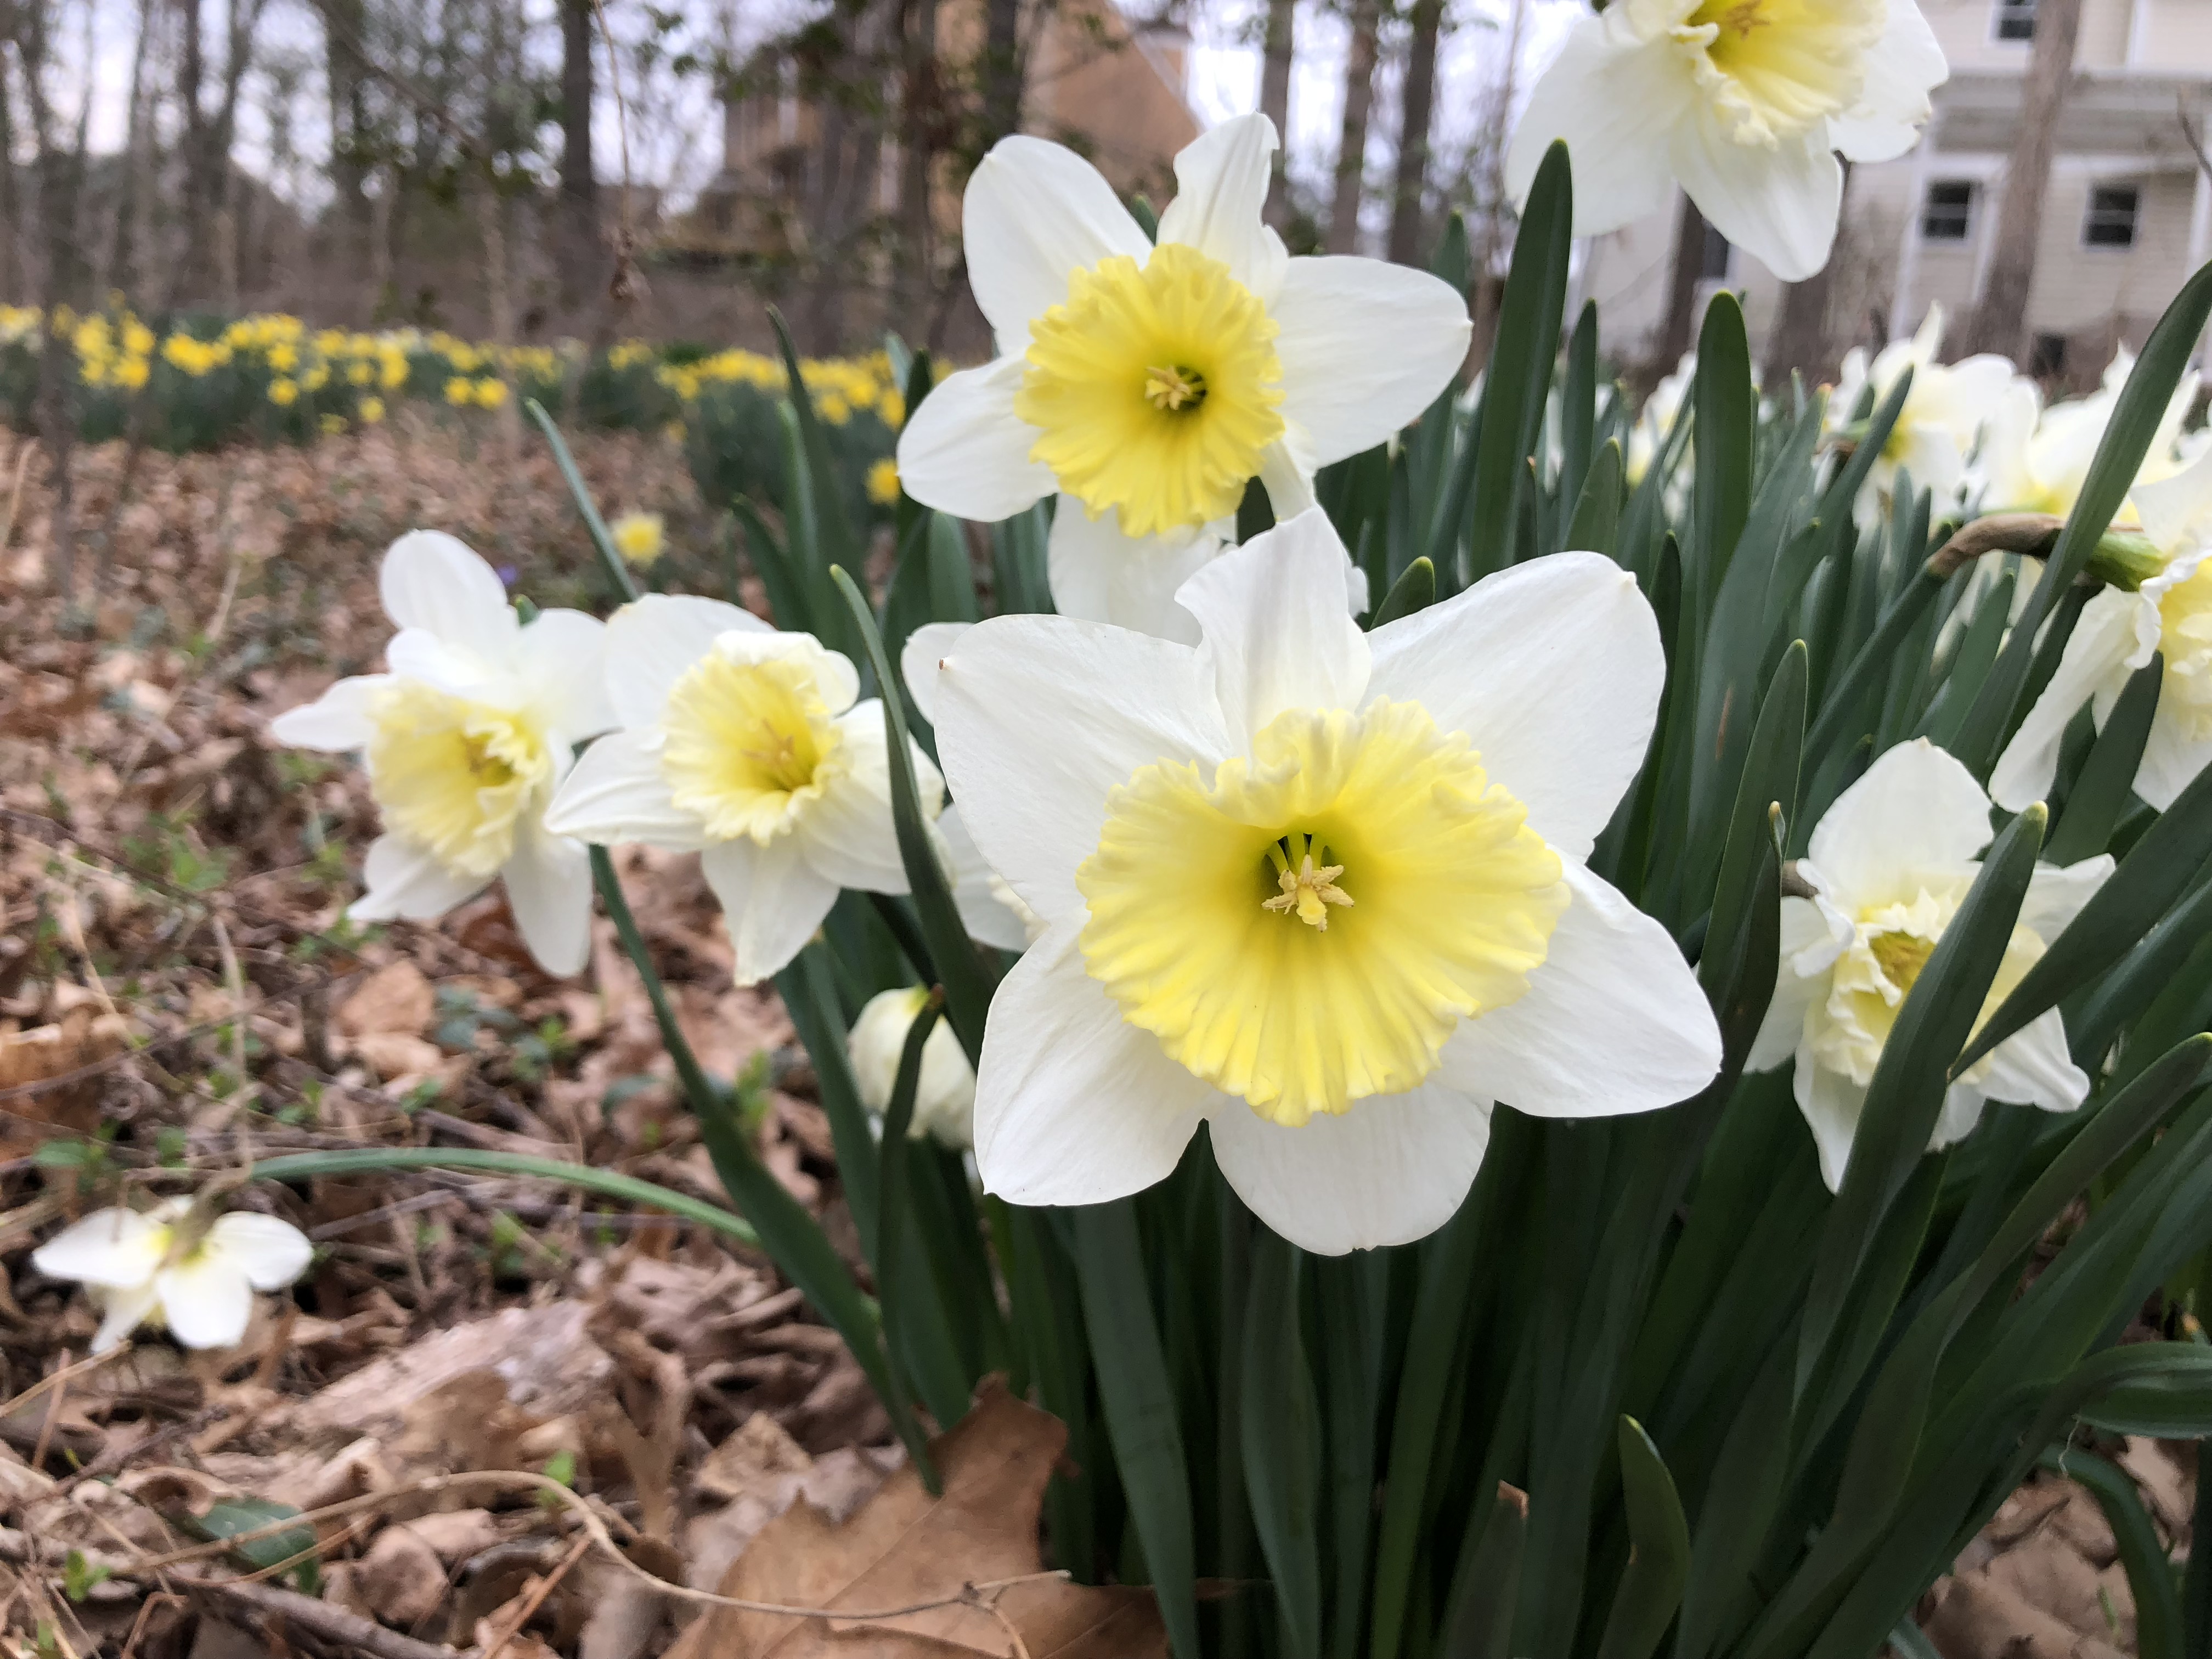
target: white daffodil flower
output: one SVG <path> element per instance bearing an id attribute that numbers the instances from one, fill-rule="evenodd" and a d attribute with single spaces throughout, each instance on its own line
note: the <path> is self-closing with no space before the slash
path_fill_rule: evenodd
<path id="1" fill-rule="evenodd" d="M 947 652 L 934 685 L 941 758 L 977 845 L 1047 929 L 1002 983 L 991 1007 L 977 1089 L 976 1158 L 988 1189 L 1024 1205 L 1086 1205 L 1133 1193 L 1167 1176 L 1202 1121 L 1225 1176 L 1267 1224 L 1303 1248 L 1328 1255 L 1419 1238 L 1455 1212 L 1482 1160 L 1493 1102 L 1568 1118 L 1655 1109 L 1693 1095 L 1716 1075 L 1722 1049 L 1714 1016 L 1668 935 L 1582 863 L 1643 761 L 1665 672 L 1656 623 L 1631 576 L 1605 557 L 1578 552 L 1528 561 L 1368 635 L 1352 622 L 1341 593 L 1342 544 L 1316 508 L 1208 564 L 1177 596 L 1203 629 L 1196 648 L 1077 618 L 1011 615 L 978 623 Z"/>
<path id="2" fill-rule="evenodd" d="M 2033 380 L 2014 379 L 1988 416 L 1973 469 L 1980 513 L 2035 512 L 2063 518 L 2070 515 L 2136 360 L 2124 346 L 2117 352 L 2094 395 L 2045 407 Z M 2197 395 L 2199 376 L 2191 370 L 2179 383 L 2146 453 L 2136 484 L 2154 483 L 2180 470 L 2176 447 L 2183 422 Z M 2130 501 L 2115 521 L 2123 527 L 2136 527 L 2140 521 Z"/>
<path id="3" fill-rule="evenodd" d="M 1841 431 L 1858 422 L 1857 410 L 1870 389 L 1870 409 L 1879 409 L 1908 368 L 1913 378 L 1897 421 L 1867 475 L 1857 504 L 1862 517 L 1886 510 L 1900 470 L 1909 471 L 1914 488 L 1931 489 L 1939 510 L 1958 496 L 1967 477 L 1967 465 L 1985 422 L 1999 409 L 2015 375 L 2012 363 L 1999 355 L 1982 354 L 1947 366 L 1936 360 L 1946 324 L 1942 307 L 1932 304 L 1914 337 L 1891 342 L 1869 361 L 1863 347 L 1846 352 L 1826 412 L 1830 428 Z"/>
<path id="4" fill-rule="evenodd" d="M 1173 605 L 1180 585 L 1222 550 L 1249 481 L 1261 478 L 1279 519 L 1304 508 L 1316 469 L 1377 445 L 1421 413 L 1458 373 L 1471 330 L 1462 295 L 1428 273 L 1359 257 L 1291 258 L 1261 217 L 1277 137 L 1267 117 L 1250 114 L 1212 128 L 1176 156 L 1177 196 L 1160 216 L 1155 246 L 1094 167 L 1063 146 L 1023 136 L 1000 140 L 971 176 L 963 206 L 963 244 L 975 297 L 994 332 L 998 357 L 946 378 L 914 412 L 901 437 L 896 465 L 908 495 L 972 521 L 998 521 L 1057 494 L 1049 551 L 1050 583 L 1059 611 L 1194 641 L 1195 623 Z"/>
<path id="5" fill-rule="evenodd" d="M 1989 799 L 1963 763 L 1922 738 L 1888 750 L 1823 815 L 1796 869 L 1816 896 L 1783 899 L 1782 960 L 1775 995 L 1747 1060 L 1748 1070 L 1770 1070 L 1795 1056 L 1794 1096 L 1815 1140 L 1823 1179 L 1832 1191 L 1839 1189 L 1873 1073 L 1905 1000 L 1972 884 L 1990 837 Z M 1949 1086 L 1929 1151 L 1953 1145 L 1973 1131 L 1989 1099 L 2070 1112 L 2086 1098 L 2089 1079 L 2070 1060 L 2062 1015 L 2052 1008 L 1999 1045 Z M 1993 1012 L 2112 870 L 2112 860 L 2102 854 L 2065 868 L 2039 864 L 1977 1024 Z"/>
<path id="6" fill-rule="evenodd" d="M 539 963 L 555 975 L 579 972 L 588 958 L 592 887 L 586 848 L 546 830 L 542 817 L 579 742 L 614 724 L 600 672 L 604 625 L 580 611 L 551 609 L 523 624 L 492 567 L 451 535 L 418 531 L 400 538 L 386 554 L 379 579 L 385 611 L 401 630 L 386 647 L 387 673 L 341 679 L 315 702 L 273 720 L 270 732 L 286 745 L 362 755 L 386 830 L 368 848 L 364 872 L 368 891 L 348 912 L 356 921 L 434 918 L 501 878 L 521 935 Z"/>
<path id="7" fill-rule="evenodd" d="M 1625 462 L 1625 476 L 1629 485 L 1638 485 L 1662 453 L 1694 385 L 1697 356 L 1694 351 L 1683 355 L 1674 372 L 1662 378 L 1654 387 L 1630 430 Z M 1686 449 L 1684 472 L 1687 472 Z"/>
<path id="8" fill-rule="evenodd" d="M 167 1201 L 148 1214 L 115 1207 L 88 1213 L 33 1253 L 33 1266 L 49 1277 L 82 1283 L 105 1314 L 91 1347 L 95 1354 L 111 1350 L 144 1322 L 158 1322 L 186 1347 L 218 1348 L 234 1346 L 243 1338 L 252 1311 L 253 1292 L 277 1291 L 294 1283 L 307 1267 L 313 1248 L 300 1230 L 280 1219 L 251 1212 L 232 1212 L 216 1218 L 196 1239 L 186 1222 L 191 1202 L 181 1199 Z"/>
<path id="9" fill-rule="evenodd" d="M 842 886 L 893 894 L 908 890 L 891 815 L 884 716 L 879 700 L 856 701 L 860 679 L 852 662 L 808 635 L 780 632 L 738 606 L 703 598 L 650 594 L 619 610 L 606 625 L 606 679 L 617 729 L 591 745 L 557 793 L 546 819 L 556 832 L 605 844 L 630 842 L 702 854 L 702 871 L 724 909 L 734 949 L 736 981 L 750 985 L 787 965 L 821 924 Z M 921 806 L 933 818 L 942 804 L 941 779 L 918 747 L 913 756 Z"/>
<path id="10" fill-rule="evenodd" d="M 1506 179 L 1516 202 L 1525 204 L 1542 155 L 1554 140 L 1566 140 L 1572 166 L 1575 235 L 1601 234 L 1666 207 L 1678 182 L 1712 226 L 1786 282 L 1803 281 L 1826 264 L 1839 216 L 1843 179 L 1836 152 L 1857 161 L 1889 161 L 1909 151 L 1932 112 L 1928 93 L 1948 76 L 1942 50 L 1913 0 L 1619 0 L 1577 22 L 1559 56 L 1537 83 L 1509 151 Z"/>
<path id="11" fill-rule="evenodd" d="M 966 1151 L 973 1146 L 975 1075 L 950 1023 L 939 1018 L 923 1044 L 921 1065 L 908 1137 L 930 1137 L 948 1146 Z M 848 1035 L 848 1052 L 862 1103 L 879 1118 L 889 1109 L 906 1040 L 928 996 L 926 988 L 918 987 L 880 992 L 863 1006 Z"/>
<path id="12" fill-rule="evenodd" d="M 2135 592 L 2108 586 L 2084 605 L 2054 674 L 2003 752 L 1991 775 L 1990 792 L 2000 805 L 2014 811 L 2047 793 L 2054 780 L 2065 728 L 2085 702 L 2100 730 L 2130 676 L 2163 652 L 2163 670 L 2158 702 L 2133 787 L 2137 796 L 2164 811 L 2212 758 L 2212 448 L 2171 477 L 2136 486 L 2132 496 L 2143 532 L 2164 564 Z"/>

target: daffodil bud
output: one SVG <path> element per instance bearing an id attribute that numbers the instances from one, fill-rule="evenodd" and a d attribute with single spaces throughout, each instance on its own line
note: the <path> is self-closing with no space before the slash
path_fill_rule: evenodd
<path id="1" fill-rule="evenodd" d="M 909 1133 L 915 1139 L 927 1135 L 947 1146 L 964 1149 L 972 1146 L 975 1076 L 952 1028 L 940 1018 L 926 1041 Z M 848 1050 L 862 1103 L 879 1116 L 890 1107 L 903 1048 L 911 1027 L 927 1001 L 927 989 L 917 987 L 880 992 L 863 1007 L 848 1036 Z"/>

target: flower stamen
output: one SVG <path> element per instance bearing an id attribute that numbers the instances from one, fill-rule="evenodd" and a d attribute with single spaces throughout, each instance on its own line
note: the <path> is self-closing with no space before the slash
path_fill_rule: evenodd
<path id="1" fill-rule="evenodd" d="M 1328 927 L 1328 906 L 1352 907 L 1356 901 L 1335 884 L 1346 868 L 1341 863 L 1317 867 L 1312 851 L 1314 837 L 1304 836 L 1285 838 L 1299 842 L 1299 865 L 1295 871 L 1290 867 L 1284 842 L 1271 843 L 1267 851 L 1278 872 L 1279 893 L 1262 901 L 1262 908 L 1285 915 L 1295 913 L 1299 921 L 1324 933 Z"/>
<path id="2" fill-rule="evenodd" d="M 1169 412 L 1196 408 L 1206 397 L 1205 377 L 1200 371 L 1182 366 L 1154 366 L 1147 368 L 1145 394 L 1154 408 Z"/>

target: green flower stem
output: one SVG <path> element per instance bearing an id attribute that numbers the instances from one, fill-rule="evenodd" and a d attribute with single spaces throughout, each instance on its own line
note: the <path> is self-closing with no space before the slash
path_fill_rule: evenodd
<path id="1" fill-rule="evenodd" d="M 586 486 L 567 444 L 550 415 L 536 398 L 525 399 L 525 408 L 546 439 L 618 597 L 625 603 L 637 599 L 641 594 L 626 564 L 617 550 L 610 531 Z"/>

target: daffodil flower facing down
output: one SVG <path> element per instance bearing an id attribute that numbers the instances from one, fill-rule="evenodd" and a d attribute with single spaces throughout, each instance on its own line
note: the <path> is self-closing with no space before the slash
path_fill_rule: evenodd
<path id="1" fill-rule="evenodd" d="M 193 1217 L 190 1200 L 168 1200 L 149 1214 L 113 1207 L 88 1214 L 33 1253 L 33 1265 L 44 1274 L 84 1284 L 105 1315 L 91 1346 L 94 1353 L 107 1352 L 147 1322 L 159 1322 L 186 1347 L 216 1348 L 234 1346 L 244 1337 L 255 1292 L 279 1290 L 296 1281 L 312 1260 L 312 1246 L 298 1229 L 278 1218 L 240 1210 L 207 1219 Z"/>
<path id="2" fill-rule="evenodd" d="M 2131 500 L 2161 567 L 2132 592 L 2114 586 L 2097 593 L 2083 608 L 2057 669 L 1993 769 L 1990 793 L 2007 810 L 2018 811 L 2051 789 L 2066 727 L 2086 702 L 2100 730 L 2130 676 L 2163 653 L 2160 695 L 2132 788 L 2158 811 L 2166 811 L 2212 759 L 2212 449 L 2207 450 L 2179 473 L 2158 482 L 2136 484 Z"/>
<path id="3" fill-rule="evenodd" d="M 385 556 L 379 584 L 386 611 L 401 630 L 386 647 L 387 673 L 341 679 L 313 703 L 287 712 L 271 722 L 272 735 L 288 745 L 362 755 L 385 831 L 368 848 L 364 872 L 368 891 L 348 912 L 355 920 L 433 919 L 501 878 L 525 943 L 549 973 L 576 973 L 588 958 L 592 885 L 585 846 L 546 830 L 543 817 L 576 744 L 613 724 L 601 675 L 602 623 L 579 611 L 550 609 L 522 623 L 492 568 L 451 535 L 418 531 L 397 540 Z"/>
<path id="4" fill-rule="evenodd" d="M 739 983 L 754 983 L 787 966 L 819 926 L 842 886 L 894 894 L 908 890 L 891 816 L 884 719 L 879 700 L 856 701 L 860 680 L 852 662 L 808 635 L 780 632 L 739 607 L 701 597 L 648 595 L 619 610 L 607 625 L 606 679 L 618 729 L 592 744 L 562 787 L 547 816 L 556 832 L 605 844 L 630 842 L 702 854 L 702 873 L 726 911 Z M 933 818 L 941 805 L 942 780 L 918 746 L 912 754 L 924 808 Z"/>
<path id="5" fill-rule="evenodd" d="M 1785 281 L 1802 281 L 1826 264 L 1838 226 L 1843 179 L 1836 153 L 1861 162 L 1891 160 L 1909 151 L 1932 112 L 1928 92 L 1948 76 L 1942 51 L 1914 0 L 1619 0 L 1577 22 L 1559 58 L 1537 83 L 1508 154 L 1508 185 L 1524 204 L 1544 152 L 1555 139 L 1567 142 L 1572 167 L 1576 235 L 1601 234 L 1666 206 L 1678 182 L 1711 225 Z"/>
<path id="6" fill-rule="evenodd" d="M 1794 1096 L 1815 1140 L 1822 1176 L 1831 1190 L 1839 1189 L 1873 1073 L 1904 1002 L 1978 875 L 1979 856 L 1990 841 L 1990 801 L 1963 763 L 1922 738 L 1887 750 L 1822 816 L 1797 870 L 1815 896 L 1784 899 L 1778 989 L 1747 1060 L 1750 1070 L 1769 1070 L 1795 1057 Z M 1972 1132 L 1989 1099 L 2069 1112 L 2086 1098 L 2089 1079 L 2070 1059 L 2061 1012 L 2052 1008 L 1996 1048 L 1950 1085 L 1929 1150 L 1951 1146 Z M 2112 870 L 2112 860 L 2103 854 L 2064 868 L 2039 864 L 1980 1018 L 1993 1012 Z"/>
<path id="7" fill-rule="evenodd" d="M 976 1158 L 988 1188 L 1023 1204 L 1085 1205 L 1133 1193 L 1167 1176 L 1202 1120 L 1224 1175 L 1264 1221 L 1305 1249 L 1331 1254 L 1421 1237 L 1456 1210 L 1484 1155 L 1493 1101 L 1543 1115 L 1598 1115 L 1654 1109 L 1695 1094 L 1717 1071 L 1721 1045 L 1712 1013 L 1668 936 L 1582 863 L 1642 762 L 1665 671 L 1656 626 L 1632 577 L 1601 556 L 1571 553 L 1526 562 L 1368 635 L 1347 615 L 1336 536 L 1316 508 L 1207 565 L 1177 596 L 1203 629 L 1195 648 L 1076 618 L 1011 616 L 981 623 L 951 644 L 933 687 L 941 756 L 969 828 L 986 857 L 1046 927 L 993 1000 L 977 1084 Z"/>
<path id="8" fill-rule="evenodd" d="M 1262 479 L 1279 519 L 1308 506 L 1316 469 L 1375 446 L 1420 414 L 1458 372 L 1470 332 L 1463 299 L 1448 284 L 1423 272 L 1358 257 L 1292 258 L 1261 218 L 1277 136 L 1267 118 L 1252 114 L 1210 130 L 1176 157 L 1178 195 L 1160 216 L 1155 246 L 1094 167 L 1062 146 L 1022 136 L 1001 140 L 974 173 L 964 199 L 963 243 L 973 291 L 998 343 L 994 362 L 949 376 L 914 413 L 901 438 L 896 467 L 908 495 L 974 521 L 1000 520 L 1057 493 L 1049 562 L 1059 611 L 1194 641 L 1193 623 L 1172 604 L 1180 583 L 1227 544 L 1214 526 L 1233 516 L 1250 480 Z"/>

